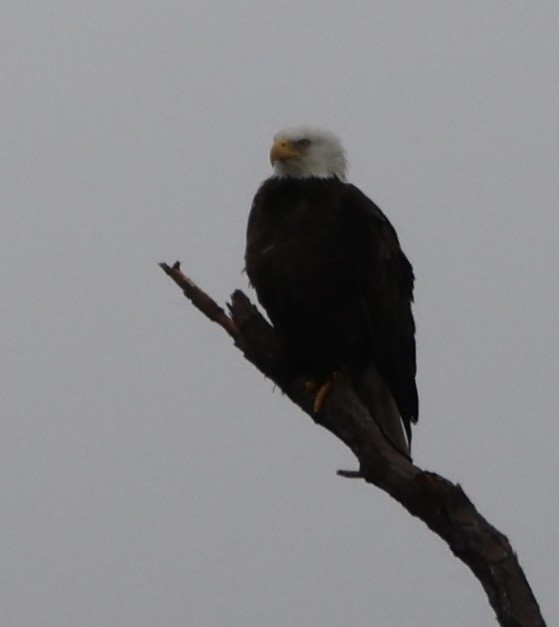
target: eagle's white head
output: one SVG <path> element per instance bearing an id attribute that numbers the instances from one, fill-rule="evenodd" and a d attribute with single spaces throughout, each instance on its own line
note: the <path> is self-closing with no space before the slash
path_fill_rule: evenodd
<path id="1" fill-rule="evenodd" d="M 344 149 L 336 136 L 329 132 L 321 129 L 305 127 L 288 129 L 278 132 L 274 138 L 274 143 L 270 152 L 270 159 L 274 169 L 275 176 L 280 177 L 307 178 L 311 177 L 326 178 L 336 177 L 345 182 L 347 165 Z"/>

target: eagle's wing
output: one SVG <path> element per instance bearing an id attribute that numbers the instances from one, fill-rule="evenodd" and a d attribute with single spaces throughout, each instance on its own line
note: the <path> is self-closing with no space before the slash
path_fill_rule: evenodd
<path id="1" fill-rule="evenodd" d="M 413 297 L 414 276 L 412 266 L 401 249 L 396 232 L 386 217 L 376 204 L 353 185 L 346 184 L 342 201 L 347 214 L 352 217 L 348 222 L 354 244 L 353 261 L 363 305 L 369 322 L 372 353 L 374 364 L 388 386 L 399 411 L 409 440 L 411 440 L 411 424 L 418 421 L 418 395 L 415 381 L 416 367 L 415 326 L 411 308 Z"/>

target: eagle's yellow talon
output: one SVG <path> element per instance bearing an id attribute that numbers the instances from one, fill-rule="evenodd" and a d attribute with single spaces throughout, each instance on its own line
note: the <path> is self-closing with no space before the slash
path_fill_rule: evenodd
<path id="1" fill-rule="evenodd" d="M 322 385 L 318 391 L 315 398 L 313 408 L 315 414 L 321 413 L 326 398 L 332 389 L 334 385 L 335 379 L 333 375 L 327 382 Z"/>

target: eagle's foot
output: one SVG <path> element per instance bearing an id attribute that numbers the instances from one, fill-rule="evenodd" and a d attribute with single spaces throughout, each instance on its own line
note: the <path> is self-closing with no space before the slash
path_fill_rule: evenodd
<path id="1" fill-rule="evenodd" d="M 334 385 L 334 378 L 332 377 L 321 386 L 316 395 L 314 402 L 313 408 L 315 415 L 321 412 L 323 408 L 324 403 L 328 395 L 332 389 Z"/>
<path id="2" fill-rule="evenodd" d="M 314 413 L 317 414 L 322 411 L 326 398 L 333 388 L 339 373 L 335 372 L 321 385 L 315 381 L 310 380 L 305 383 L 305 387 L 311 392 L 316 392 L 313 408 Z"/>

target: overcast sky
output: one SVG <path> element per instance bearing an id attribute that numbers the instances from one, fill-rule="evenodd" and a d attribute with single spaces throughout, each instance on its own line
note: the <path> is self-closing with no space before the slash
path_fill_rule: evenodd
<path id="1" fill-rule="evenodd" d="M 484 515 L 510 538 L 551 626 L 559 615 L 559 492 L 559 333 L 557 329 L 559 244 L 559 5 L 555 2 L 489 1 L 238 2 L 54 1 L 6 2 L 0 10 L 1 98 L 0 142 L 2 311 L 2 410 L 0 448 L 0 623 L 8 627 L 143 626 L 488 626 L 496 624 L 481 586 L 439 539 L 377 488 L 336 477 L 335 469 L 356 467 L 350 451 L 283 398 L 233 347 L 228 337 L 190 306 L 156 264 L 181 259 L 184 270 L 220 302 L 248 283 L 242 271 L 246 219 L 256 187 L 271 172 L 267 156 L 273 134 L 284 125 L 317 124 L 338 133 L 348 151 L 351 178 L 387 212 L 416 271 L 420 421 L 414 432 L 415 462 L 459 482 Z"/>

